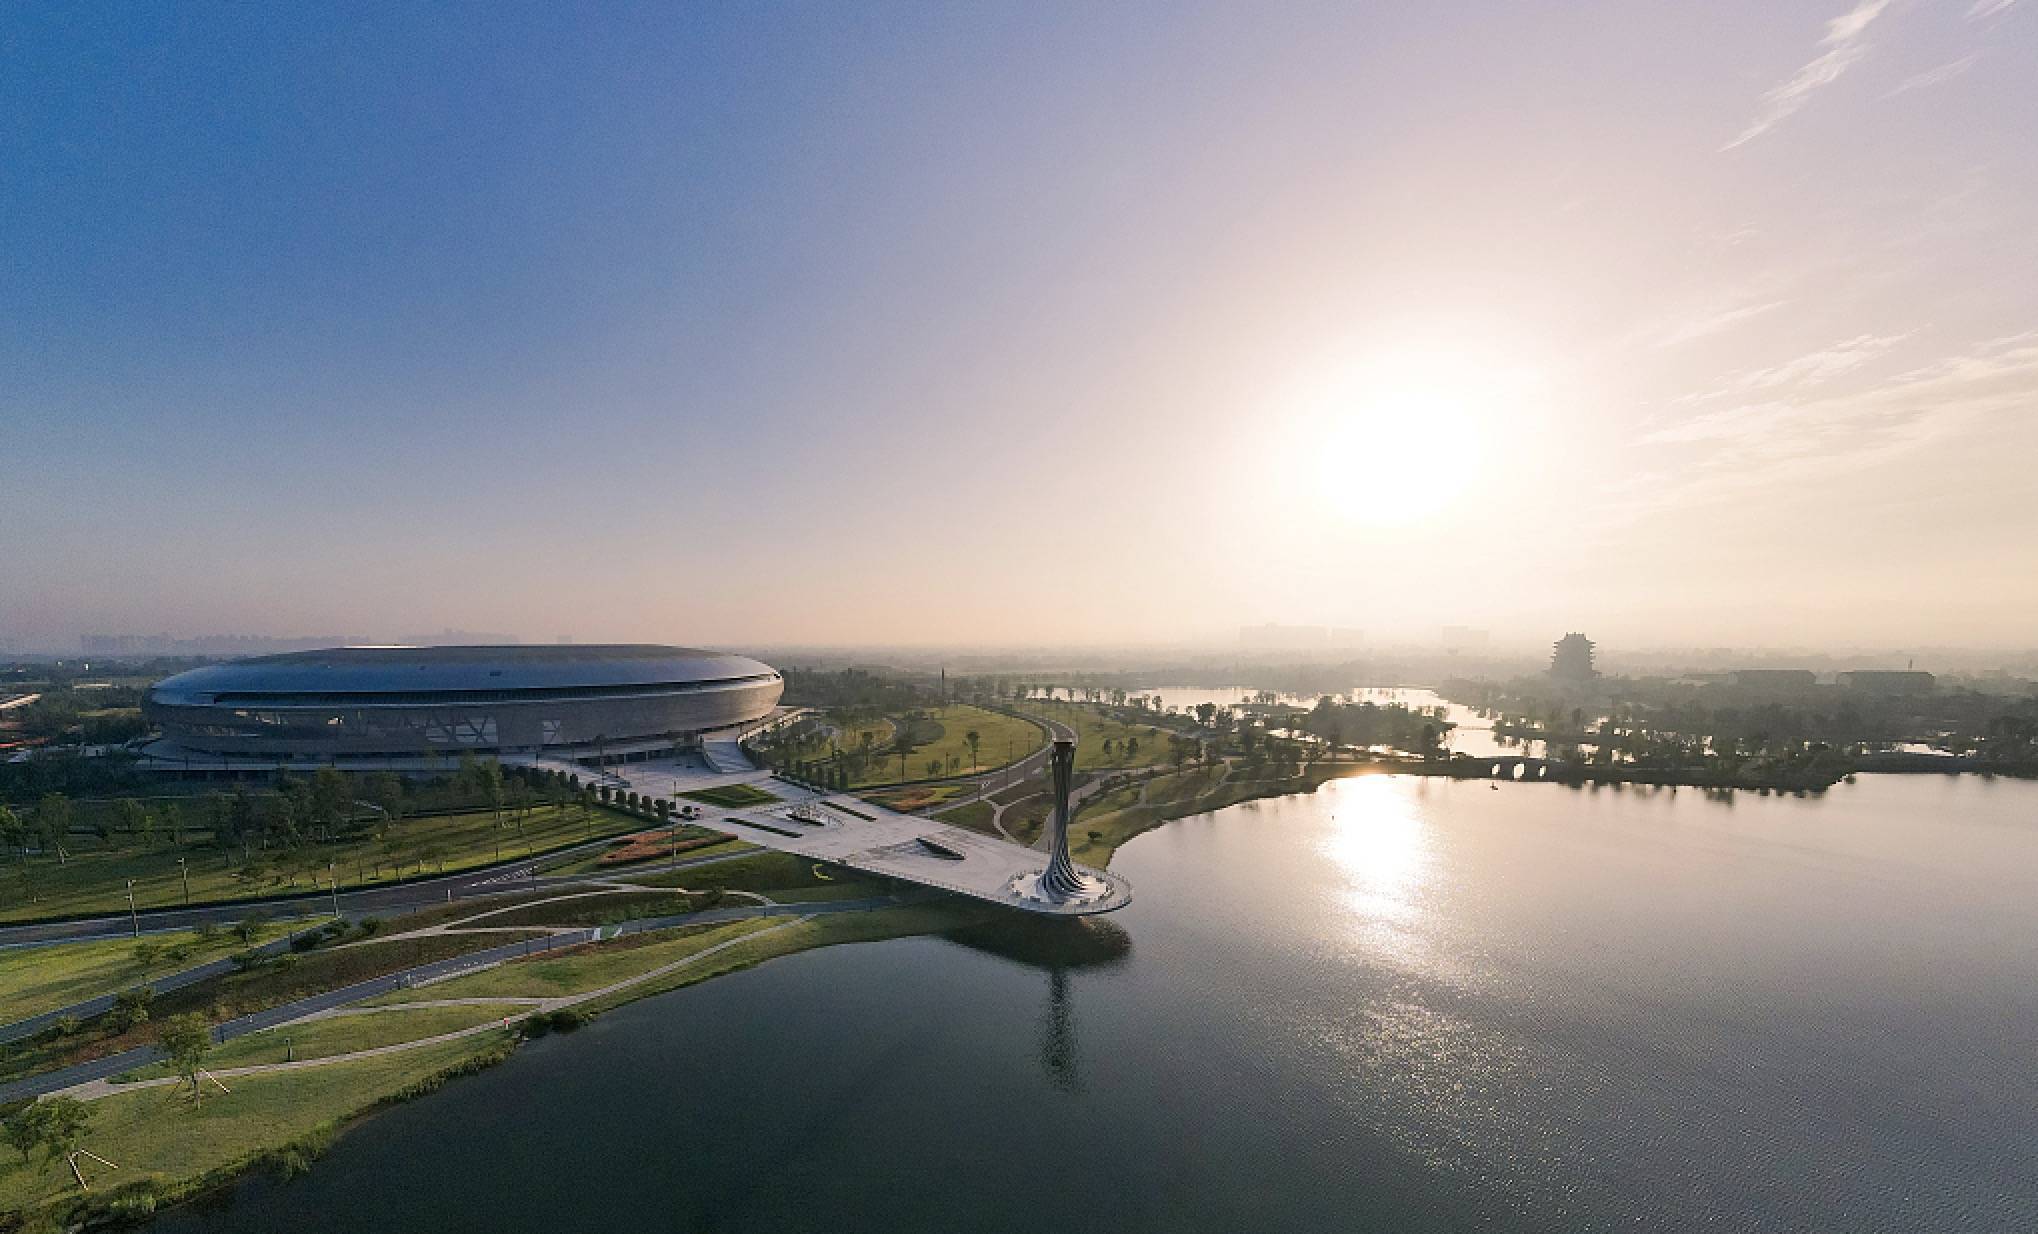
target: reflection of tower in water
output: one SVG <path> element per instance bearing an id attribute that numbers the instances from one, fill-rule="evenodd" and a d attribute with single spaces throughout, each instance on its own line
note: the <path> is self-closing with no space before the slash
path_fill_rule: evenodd
<path id="1" fill-rule="evenodd" d="M 1057 966 L 1049 972 L 1049 993 L 1039 1053 L 1041 1065 L 1050 1082 L 1065 1092 L 1080 1093 L 1082 1089 L 1077 1063 L 1077 1046 L 1073 1011 L 1070 999 L 1069 978 L 1066 969 Z"/>
<path id="2" fill-rule="evenodd" d="M 1048 974 L 1048 999 L 1041 1016 L 1038 1060 L 1049 1082 L 1066 1093 L 1081 1093 L 1076 1022 L 1072 993 L 1072 975 L 1079 971 L 1106 972 L 1123 964 L 1132 956 L 1131 938 L 1122 926 L 1100 917 L 1055 920 L 1012 913 L 981 924 L 951 931 L 942 936 L 949 942 Z"/>

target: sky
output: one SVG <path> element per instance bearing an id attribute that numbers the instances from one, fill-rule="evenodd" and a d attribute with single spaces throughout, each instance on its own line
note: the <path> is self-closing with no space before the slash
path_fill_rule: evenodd
<path id="1" fill-rule="evenodd" d="M 731 645 L 1220 643 L 1258 622 L 1334 624 L 1416 641 L 1454 623 L 1536 642 L 1577 627 L 1612 645 L 2033 646 L 2038 633 L 2038 0 L 1745 0 L 1470 3 L 1349 4 L 376 5 L 12 4 L 0 13 L 0 646 L 70 646 L 81 632 L 394 634 L 452 626 L 522 635 Z"/>

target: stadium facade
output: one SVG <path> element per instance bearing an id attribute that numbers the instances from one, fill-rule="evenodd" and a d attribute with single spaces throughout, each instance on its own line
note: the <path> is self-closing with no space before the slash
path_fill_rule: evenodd
<path id="1" fill-rule="evenodd" d="M 157 682 L 144 696 L 143 714 L 162 730 L 165 745 L 202 754 L 263 760 L 406 759 L 450 753 L 605 755 L 691 744 L 702 735 L 769 716 L 783 692 L 783 677 L 768 665 L 742 656 L 659 645 L 513 645 L 438 647 L 348 647 L 256 657 L 198 668 Z"/>

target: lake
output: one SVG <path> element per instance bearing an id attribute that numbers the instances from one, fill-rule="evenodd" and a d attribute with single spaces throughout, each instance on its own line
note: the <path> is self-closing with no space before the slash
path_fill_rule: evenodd
<path id="1" fill-rule="evenodd" d="M 152 1227 L 169 1231 L 1028 1231 L 1059 1227 L 1168 1231 L 1707 1230 L 1987 1231 L 2038 1229 L 2038 784 L 1948 777 L 1870 777 L 1806 798 L 1369 776 L 1174 822 L 1131 843 L 1115 863 L 1137 887 L 1130 909 L 1077 930 L 1030 928 L 821 950 L 629 1006 L 357 1128 L 300 1180 L 258 1179 Z"/>

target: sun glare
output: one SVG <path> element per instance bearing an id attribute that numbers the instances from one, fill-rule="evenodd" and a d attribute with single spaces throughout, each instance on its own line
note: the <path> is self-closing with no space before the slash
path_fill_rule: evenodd
<path id="1" fill-rule="evenodd" d="M 1438 517 L 1461 499 L 1486 466 L 1487 446 L 1529 379 L 1460 357 L 1427 357 L 1402 357 L 1366 364 L 1323 384 L 1312 394 L 1300 450 L 1315 474 L 1318 499 L 1326 509 L 1355 525 L 1382 528 L 1404 527 Z"/>

